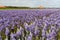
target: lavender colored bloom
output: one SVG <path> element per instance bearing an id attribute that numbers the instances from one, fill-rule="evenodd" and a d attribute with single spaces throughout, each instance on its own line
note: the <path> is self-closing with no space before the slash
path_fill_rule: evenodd
<path id="1" fill-rule="evenodd" d="M 0 22 L 3 22 L 3 19 L 0 19 Z"/>
<path id="2" fill-rule="evenodd" d="M 29 30 L 29 25 L 26 23 L 24 23 L 24 28 L 27 30 Z"/>
<path id="3" fill-rule="evenodd" d="M 60 20 L 58 20 L 54 23 L 57 24 L 58 29 L 60 29 Z"/>
<path id="4" fill-rule="evenodd" d="M 42 31 L 41 36 L 42 36 L 42 40 L 44 40 L 44 38 L 46 38 L 46 40 L 55 40 L 56 38 L 55 37 L 57 35 L 57 31 L 59 31 L 60 28 L 60 17 L 59 16 L 60 16 L 60 14 L 59 14 L 60 12 L 55 12 L 53 11 L 52 13 L 51 10 L 50 11 L 47 11 L 47 10 L 35 10 L 35 9 L 34 10 L 0 10 L 0 12 L 1 14 L 0 14 L 0 31 L 4 31 L 4 29 L 7 29 L 5 31 L 6 36 L 8 36 L 8 34 L 9 34 L 9 36 L 11 36 L 11 40 L 15 40 L 14 35 L 17 38 L 20 37 L 21 40 L 25 37 L 25 38 L 27 38 L 27 40 L 32 40 L 33 36 L 36 36 L 40 34 L 40 29 Z M 10 32 L 9 29 L 11 30 L 11 29 L 14 29 L 15 27 L 18 27 L 16 28 L 17 29 L 17 32 L 14 34 L 12 33 L 11 34 L 9 33 Z M 24 36 L 25 33 L 23 32 L 26 31 L 28 33 Z M 49 30 L 49 33 L 47 34 L 47 31 Z M 57 24 L 58 26 L 55 26 Z M 22 26 L 23 26 L 23 29 Z M 23 24 L 21 25 L 21 24 Z M 8 28 L 10 28 L 8 29 Z M 32 34 L 34 34 L 32 35 Z M 22 35 L 20 36 L 20 35 Z M 21 36 L 23 36 L 21 37 Z M 13 13 L 13 14 L 12 14 Z M 26 23 L 25 23 L 26 22 Z M 51 26 L 52 25 L 52 26 Z M 30 34 L 29 34 L 30 33 Z M 26 37 L 25 36 L 26 36 Z M 47 38 L 46 38 L 47 37 Z M 54 39 L 53 39 L 54 38 Z"/>
<path id="5" fill-rule="evenodd" d="M 3 24 L 1 27 L 0 25 L 0 31 L 1 31 L 5 28 Z"/>
<path id="6" fill-rule="evenodd" d="M 42 30 L 42 37 L 46 37 L 46 31 L 44 30 Z"/>
<path id="7" fill-rule="evenodd" d="M 22 34 L 24 30 L 21 26 L 19 30 L 18 28 L 16 34 L 18 35 L 22 35 Z"/>
<path id="8" fill-rule="evenodd" d="M 57 34 L 55 30 L 52 30 L 51 34 L 52 36 L 56 36 Z"/>
<path id="9" fill-rule="evenodd" d="M 50 27 L 51 32 L 54 31 L 56 32 L 57 31 L 56 28 L 57 30 L 56 26 L 51 26 L 51 29 Z"/>
<path id="10" fill-rule="evenodd" d="M 35 29 L 36 25 L 34 21 L 30 26 L 29 24 L 30 32 L 32 32 L 33 33 Z"/>
<path id="11" fill-rule="evenodd" d="M 35 37 L 36 36 L 38 35 L 40 31 L 39 30 L 35 30 L 34 33 Z"/>
<path id="12" fill-rule="evenodd" d="M 22 35 L 22 33 L 19 29 L 16 33 L 16 35 Z"/>
<path id="13" fill-rule="evenodd" d="M 30 35 L 29 33 L 27 40 L 32 40 L 32 33 L 30 31 Z"/>
<path id="14" fill-rule="evenodd" d="M 11 40 L 17 40 L 13 37 L 16 36 L 15 34 L 11 33 L 10 36 L 11 36 Z"/>
<path id="15" fill-rule="evenodd" d="M 53 40 L 54 37 L 54 40 L 57 35 L 56 30 L 52 29 L 54 30 L 49 29 L 52 31 L 47 35 L 47 39 Z"/>
<path id="16" fill-rule="evenodd" d="M 9 33 L 10 32 L 8 28 L 6 27 L 5 33 L 7 37 Z"/>
<path id="17" fill-rule="evenodd" d="M 41 29 L 42 26 L 42 22 L 44 22 L 40 19 L 37 19 L 35 18 L 36 25 L 40 27 Z"/>

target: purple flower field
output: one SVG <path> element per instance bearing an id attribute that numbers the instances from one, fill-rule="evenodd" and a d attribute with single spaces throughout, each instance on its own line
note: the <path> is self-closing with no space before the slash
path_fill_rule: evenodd
<path id="1" fill-rule="evenodd" d="M 24 9 L 25 10 L 22 9 L 20 10 L 0 10 L 0 40 L 60 40 L 60 9 L 26 9 L 28 10 Z"/>

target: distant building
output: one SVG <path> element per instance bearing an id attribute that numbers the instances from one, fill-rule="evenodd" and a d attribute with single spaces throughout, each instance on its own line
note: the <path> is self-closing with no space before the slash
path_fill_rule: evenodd
<path id="1" fill-rule="evenodd" d="M 37 7 L 40 8 L 44 8 L 44 6 L 40 5 L 42 6 Z"/>

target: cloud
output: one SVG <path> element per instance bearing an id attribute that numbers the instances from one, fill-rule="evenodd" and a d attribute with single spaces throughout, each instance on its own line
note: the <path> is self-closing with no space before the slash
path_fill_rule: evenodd
<path id="1" fill-rule="evenodd" d="M 60 0 L 0 0 L 0 5 L 4 5 L 11 6 L 27 6 L 32 7 L 36 7 L 41 5 L 45 7 L 60 7 L 59 3 L 60 5 Z"/>

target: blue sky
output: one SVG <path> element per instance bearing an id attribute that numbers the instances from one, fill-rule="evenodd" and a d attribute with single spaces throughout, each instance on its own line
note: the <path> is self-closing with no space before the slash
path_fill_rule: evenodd
<path id="1" fill-rule="evenodd" d="M 58 8 L 59 7 L 60 9 L 60 0 L 0 0 L 0 5 L 9 6 L 24 6 L 33 7 L 37 7 L 41 5 L 45 7 L 53 7 Z"/>

